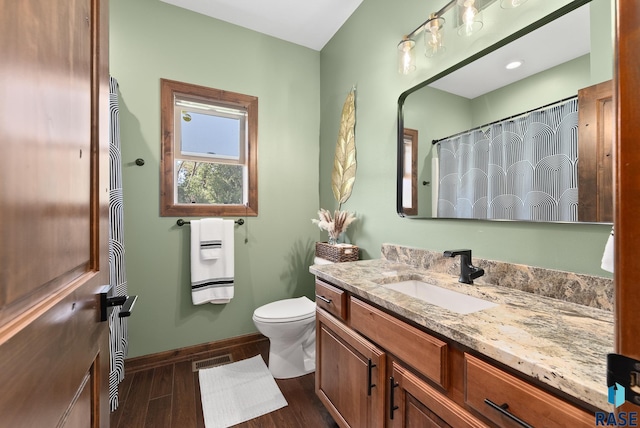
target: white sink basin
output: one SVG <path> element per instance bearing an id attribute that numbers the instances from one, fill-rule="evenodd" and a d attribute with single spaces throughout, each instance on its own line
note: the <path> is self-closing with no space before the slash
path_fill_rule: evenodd
<path id="1" fill-rule="evenodd" d="M 426 302 L 460 314 L 468 314 L 497 306 L 495 303 L 454 291 L 416 280 L 409 280 L 387 284 L 383 284 L 384 287 L 392 289 Z"/>

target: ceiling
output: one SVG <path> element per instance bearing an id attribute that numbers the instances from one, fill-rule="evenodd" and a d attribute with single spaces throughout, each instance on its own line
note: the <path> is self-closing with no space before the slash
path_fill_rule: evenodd
<path id="1" fill-rule="evenodd" d="M 583 7 L 554 21 L 546 26 L 523 37 L 430 85 L 469 98 L 473 98 L 589 52 L 589 7 Z M 320 51 L 363 1 L 361 0 L 162 0 L 161 1 L 315 50 Z M 504 64 L 513 59 L 524 60 L 525 66 L 515 70 L 504 70 Z M 490 79 L 478 79 L 479 76 L 490 76 Z"/>
<path id="2" fill-rule="evenodd" d="M 161 0 L 161 1 L 224 21 L 309 48 L 320 51 L 350 16 L 363 0 L 209 0 Z"/>
<path id="3" fill-rule="evenodd" d="M 484 94 L 573 59 L 586 54 L 590 52 L 590 12 L 589 5 L 585 5 L 516 40 L 431 84 L 430 86 L 471 99 Z M 505 69 L 505 64 L 515 60 L 525 61 L 522 67 L 512 70 Z"/>

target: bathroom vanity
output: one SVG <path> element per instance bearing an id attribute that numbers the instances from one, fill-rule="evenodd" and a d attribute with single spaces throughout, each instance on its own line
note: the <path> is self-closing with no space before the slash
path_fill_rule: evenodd
<path id="1" fill-rule="evenodd" d="M 611 301 L 608 279 L 551 271 L 524 272 L 521 268 L 511 272 L 501 263 L 474 259 L 488 273 L 473 285 L 458 283 L 458 260 L 444 259 L 440 253 L 414 249 L 403 249 L 385 244 L 382 259 L 310 267 L 316 278 L 317 309 L 316 332 L 316 393 L 341 427 L 451 426 L 455 427 L 504 426 L 567 427 L 594 426 L 594 411 L 613 411 L 607 401 L 606 354 L 613 351 L 613 313 L 605 308 Z M 422 283 L 444 290 L 445 299 L 437 304 L 416 292 Z M 529 293 L 504 284 L 512 282 L 534 283 L 541 278 L 551 284 Z M 543 295 L 542 291 L 565 294 L 568 300 L 587 299 L 592 306 Z M 395 285 L 408 282 L 415 288 L 399 288 Z M 473 298 L 470 305 L 456 295 Z M 490 284 L 497 278 L 502 278 L 504 285 Z"/>

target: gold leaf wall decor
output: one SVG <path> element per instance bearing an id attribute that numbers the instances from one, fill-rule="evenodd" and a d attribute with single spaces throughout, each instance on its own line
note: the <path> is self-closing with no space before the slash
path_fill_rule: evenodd
<path id="1" fill-rule="evenodd" d="M 355 88 L 353 88 L 348 95 L 343 106 L 339 131 L 335 152 L 334 165 L 332 176 L 332 190 L 335 198 L 339 205 L 338 210 L 340 210 L 341 204 L 347 201 L 351 194 L 356 174 L 356 166 L 355 125 Z"/>

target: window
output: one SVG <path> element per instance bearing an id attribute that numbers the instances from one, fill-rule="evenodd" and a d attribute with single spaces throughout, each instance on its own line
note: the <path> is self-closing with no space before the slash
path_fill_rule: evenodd
<path id="1" fill-rule="evenodd" d="M 174 81 L 161 79 L 161 122 L 162 133 L 161 172 L 161 216 L 257 216 L 257 145 L 258 101 L 256 97 Z"/>

